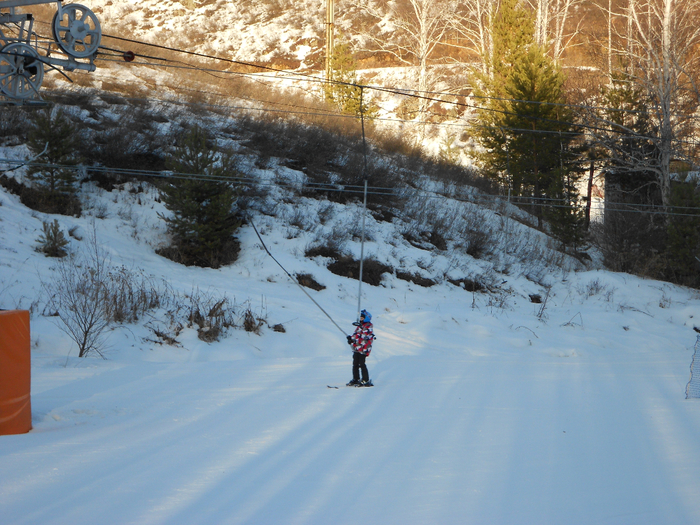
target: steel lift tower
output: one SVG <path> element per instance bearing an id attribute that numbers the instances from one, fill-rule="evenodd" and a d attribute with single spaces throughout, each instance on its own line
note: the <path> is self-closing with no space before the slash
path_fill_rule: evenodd
<path id="1" fill-rule="evenodd" d="M 4 103 L 17 104 L 41 101 L 39 92 L 46 69 L 72 71 L 77 70 L 92 71 L 96 69 L 94 62 L 101 41 L 102 33 L 100 24 L 95 14 L 88 8 L 79 4 L 66 4 L 57 0 L 0 0 L 0 96 L 4 97 Z M 41 35 L 34 30 L 34 19 L 31 13 L 18 13 L 17 8 L 35 5 L 56 3 L 57 11 L 52 20 L 50 37 Z"/>

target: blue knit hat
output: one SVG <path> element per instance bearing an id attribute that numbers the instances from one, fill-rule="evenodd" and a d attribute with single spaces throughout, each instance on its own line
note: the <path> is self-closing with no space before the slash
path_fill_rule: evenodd
<path id="1" fill-rule="evenodd" d="M 365 318 L 365 322 L 371 322 L 372 317 L 370 313 L 366 310 L 363 309 L 360 313 L 360 317 L 364 317 Z"/>

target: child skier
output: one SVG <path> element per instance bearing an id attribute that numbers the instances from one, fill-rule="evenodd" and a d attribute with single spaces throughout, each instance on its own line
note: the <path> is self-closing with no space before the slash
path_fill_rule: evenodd
<path id="1" fill-rule="evenodd" d="M 355 323 L 356 329 L 352 335 L 347 336 L 347 340 L 353 349 L 353 379 L 346 386 L 370 387 L 373 385 L 369 377 L 368 369 L 365 362 L 372 349 L 372 344 L 375 337 L 373 333 L 373 326 L 371 322 L 371 314 L 363 309 L 360 314 L 360 321 Z M 362 375 L 360 379 L 360 371 Z"/>

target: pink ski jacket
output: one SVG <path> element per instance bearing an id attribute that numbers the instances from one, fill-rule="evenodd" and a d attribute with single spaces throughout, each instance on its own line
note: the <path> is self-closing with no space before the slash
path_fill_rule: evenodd
<path id="1" fill-rule="evenodd" d="M 351 337 L 353 339 L 351 344 L 354 352 L 358 352 L 368 356 L 372 349 L 372 344 L 375 337 L 373 333 L 373 326 L 371 322 L 366 322 L 357 327 Z"/>

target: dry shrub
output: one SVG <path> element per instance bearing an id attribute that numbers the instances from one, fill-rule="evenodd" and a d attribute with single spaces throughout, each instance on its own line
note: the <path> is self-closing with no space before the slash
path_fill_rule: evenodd
<path id="1" fill-rule="evenodd" d="M 308 247 L 305 251 L 305 257 L 311 258 L 319 256 L 334 259 L 338 259 L 342 257 L 342 253 L 339 244 L 329 239 L 323 244 Z"/>
<path id="2" fill-rule="evenodd" d="M 448 282 L 456 286 L 463 288 L 469 292 L 476 292 L 486 290 L 486 286 L 476 280 L 465 277 L 461 279 L 448 279 Z"/>
<path id="3" fill-rule="evenodd" d="M 165 282 L 144 274 L 142 270 L 134 271 L 122 266 L 110 270 L 108 274 L 109 280 L 108 308 L 110 313 L 111 321 L 118 323 L 132 323 L 137 321 L 146 313 L 161 307 L 169 301 L 172 293 Z"/>
<path id="4" fill-rule="evenodd" d="M 41 188 L 32 188 L 4 175 L 0 175 L 0 185 L 12 193 L 20 197 L 20 202 L 29 208 L 42 213 L 80 217 L 82 213 L 82 207 L 79 199 L 73 195 L 56 192 Z"/>
<path id="5" fill-rule="evenodd" d="M 466 232 L 467 247 L 466 245 L 466 253 L 471 256 L 478 259 L 486 252 L 491 242 L 491 233 L 480 229 L 471 229 Z"/>
<path id="6" fill-rule="evenodd" d="M 49 298 L 47 307 L 59 317 L 61 322 L 58 326 L 77 344 L 79 357 L 85 357 L 94 353 L 104 357 L 102 352 L 104 345 L 103 333 L 111 323 L 110 302 L 110 280 L 109 275 L 110 263 L 106 253 L 101 247 L 93 230 L 86 252 L 61 259 L 54 269 L 55 273 L 53 280 L 47 281 L 42 280 L 42 287 Z"/>
<path id="7" fill-rule="evenodd" d="M 308 273 L 303 273 L 301 274 L 296 274 L 295 276 L 299 284 L 305 287 L 318 291 L 324 290 L 327 286 L 318 283 L 312 275 Z"/>
<path id="8" fill-rule="evenodd" d="M 264 319 L 255 315 L 249 307 L 243 314 L 243 327 L 246 332 L 251 332 L 257 335 L 261 335 L 261 330 L 265 323 Z"/>
<path id="9" fill-rule="evenodd" d="M 397 270 L 396 274 L 397 278 L 404 280 L 423 287 L 430 287 L 436 284 L 434 280 L 424 277 L 418 274 L 407 272 Z"/>
<path id="10" fill-rule="evenodd" d="M 380 286 L 383 273 L 393 273 L 393 269 L 389 266 L 380 262 L 371 257 L 364 260 L 363 269 L 362 281 L 374 286 Z M 328 265 L 328 269 L 335 274 L 341 276 L 359 280 L 360 265 L 360 261 L 348 256 L 342 256 L 336 261 Z"/>
<path id="11" fill-rule="evenodd" d="M 235 327 L 235 308 L 226 295 L 221 296 L 213 292 L 203 292 L 196 288 L 189 294 L 184 296 L 185 304 L 181 305 L 181 312 L 186 313 L 186 327 L 196 327 L 199 339 L 208 342 L 218 341 L 229 327 Z"/>

